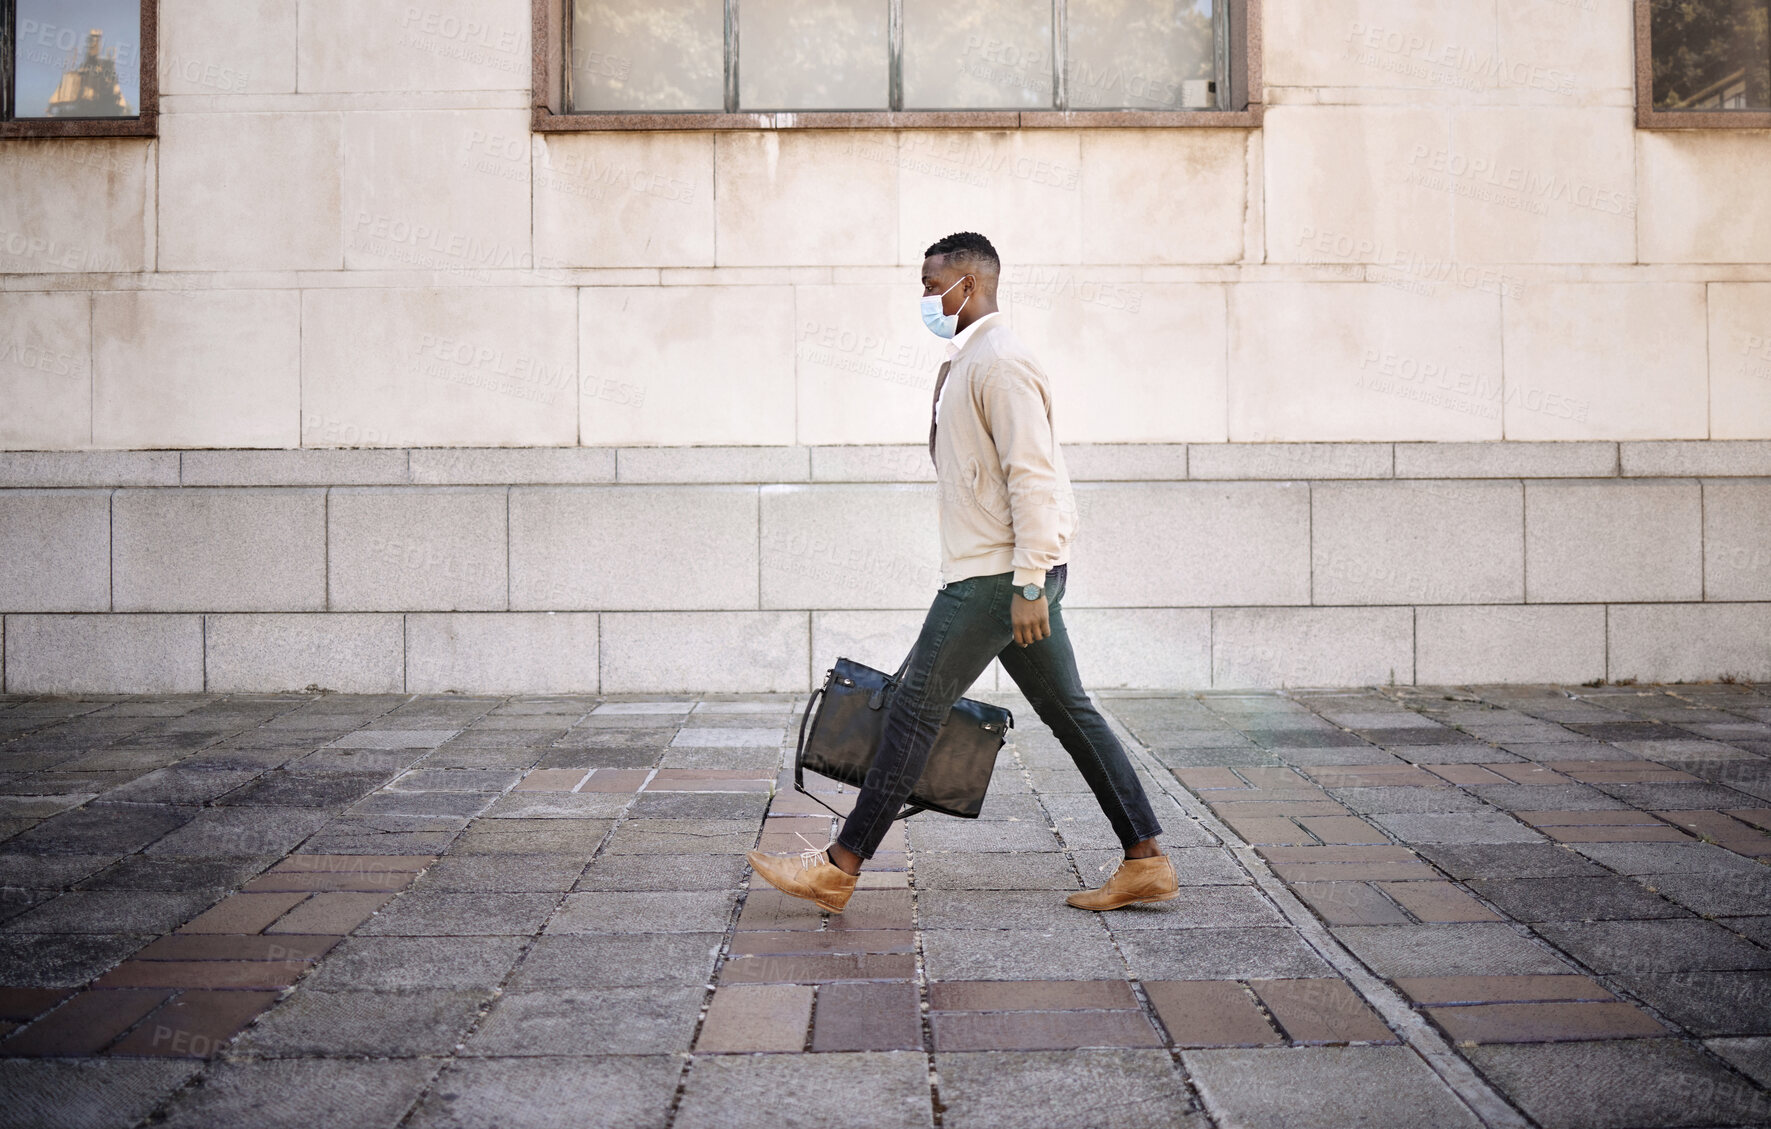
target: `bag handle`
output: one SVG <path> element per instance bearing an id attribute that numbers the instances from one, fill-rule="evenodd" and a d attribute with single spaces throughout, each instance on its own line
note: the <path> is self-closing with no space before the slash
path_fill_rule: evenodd
<path id="1" fill-rule="evenodd" d="M 806 796 L 838 817 L 846 818 L 845 813 L 839 811 L 810 791 L 804 786 L 803 752 L 806 740 L 808 724 L 813 712 L 813 707 L 824 695 L 831 679 L 835 677 L 835 667 L 828 670 L 826 680 L 812 694 L 803 713 L 794 764 L 794 786 L 796 791 Z M 905 819 L 927 810 L 926 806 L 907 803 L 901 811 L 893 817 L 894 821 Z M 900 676 L 908 663 L 907 655 L 905 661 L 893 678 Z"/>

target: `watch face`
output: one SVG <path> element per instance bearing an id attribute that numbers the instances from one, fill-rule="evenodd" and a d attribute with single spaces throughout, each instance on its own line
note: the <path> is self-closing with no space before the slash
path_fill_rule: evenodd
<path id="1" fill-rule="evenodd" d="M 1030 583 L 1024 587 L 1022 591 L 1025 598 L 1029 600 L 1038 600 L 1042 594 L 1042 589 L 1038 586 Z"/>

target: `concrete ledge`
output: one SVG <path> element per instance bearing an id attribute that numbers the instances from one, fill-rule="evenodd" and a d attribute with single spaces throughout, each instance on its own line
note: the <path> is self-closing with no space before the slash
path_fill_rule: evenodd
<path id="1" fill-rule="evenodd" d="M 810 448 L 812 480 L 820 482 L 934 482 L 936 475 L 926 444 L 916 445 L 844 446 L 815 446 Z"/>
<path id="2" fill-rule="evenodd" d="M 188 486 L 316 485 L 354 485 L 403 484 L 409 481 L 407 452 L 402 449 L 351 449 L 329 450 L 312 449 L 306 450 L 270 450 L 186 451 L 181 454 L 181 483 Z"/>
<path id="3" fill-rule="evenodd" d="M 1655 441 L 1625 442 L 1620 445 L 1621 473 L 1629 477 L 1678 476 L 1771 476 L 1771 440 L 1697 440 L 1693 441 Z"/>
<path id="4" fill-rule="evenodd" d="M 605 694 L 635 692 L 787 692 L 809 690 L 809 612 L 731 612 L 673 612 L 605 613 L 601 618 L 601 691 Z"/>
<path id="5" fill-rule="evenodd" d="M 404 638 L 402 616 L 390 614 L 330 613 L 212 615 L 205 618 L 205 658 L 207 689 L 221 692 L 309 690 L 319 689 L 350 693 L 396 693 L 404 690 Z"/>
<path id="6" fill-rule="evenodd" d="M 1544 682 L 1569 684 L 1582 683 L 1606 677 L 1606 617 L 1603 605 L 1500 605 L 1421 607 L 1416 610 L 1415 678 L 1421 685 Z"/>
<path id="7" fill-rule="evenodd" d="M 415 448 L 410 451 L 411 481 L 416 484 L 465 485 L 549 484 L 600 484 L 616 480 L 616 453 L 612 448 L 583 447 L 579 448 L 525 448 L 503 449 L 465 448 Z"/>
<path id="8" fill-rule="evenodd" d="M 596 613 L 541 612 L 492 614 L 414 614 L 406 616 L 406 690 L 415 693 L 594 693 L 599 691 L 599 625 Z"/>
<path id="9" fill-rule="evenodd" d="M 1771 603 L 1616 605 L 1608 608 L 1609 678 L 1613 681 L 1632 679 L 1643 682 L 1706 681 L 1728 677 L 1757 681 L 1771 680 Z"/>
<path id="10" fill-rule="evenodd" d="M 1153 480 L 1180 480 L 1188 477 L 1188 445 L 1181 444 L 1062 444 L 1062 451 L 1072 481 Z"/>
<path id="11" fill-rule="evenodd" d="M 1190 478 L 1208 480 L 1262 479 L 1267 480 L 1392 478 L 1392 445 L 1388 443 L 1233 443 L 1188 445 L 1188 466 Z"/>
<path id="12" fill-rule="evenodd" d="M 1499 442 L 1397 443 L 1395 447 L 1395 473 L 1398 478 L 1523 478 L 1604 477 L 1618 474 L 1617 443 L 1580 441 L 1558 442 L 1505 441 Z"/>
<path id="13" fill-rule="evenodd" d="M 31 487 L 167 486 L 179 485 L 179 451 L 91 451 L 87 452 L 0 452 L 0 488 Z"/>
<path id="14" fill-rule="evenodd" d="M 805 447 L 726 446 L 722 447 L 649 447 L 621 448 L 616 451 L 616 480 L 625 483 L 770 483 L 805 482 L 811 479 L 810 449 Z"/>
<path id="15" fill-rule="evenodd" d="M 8 693 L 72 694 L 77 693 L 192 693 L 204 690 L 204 629 L 201 615 L 7 615 L 4 622 L 5 688 Z"/>

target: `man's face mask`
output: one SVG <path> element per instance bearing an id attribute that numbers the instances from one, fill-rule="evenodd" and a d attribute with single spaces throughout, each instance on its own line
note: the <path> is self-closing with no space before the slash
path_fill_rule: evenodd
<path id="1" fill-rule="evenodd" d="M 921 313 L 923 322 L 930 331 L 941 338 L 950 339 L 955 336 L 959 312 L 963 310 L 970 297 L 969 293 L 958 310 L 951 314 L 944 313 L 944 297 L 967 276 L 963 276 L 939 295 L 924 295 L 921 300 Z"/>

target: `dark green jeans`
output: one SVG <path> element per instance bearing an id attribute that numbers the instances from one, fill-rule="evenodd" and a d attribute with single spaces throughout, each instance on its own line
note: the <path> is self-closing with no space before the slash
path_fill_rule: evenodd
<path id="1" fill-rule="evenodd" d="M 937 593 L 913 649 L 900 686 L 888 706 L 883 742 L 836 842 L 864 858 L 871 858 L 922 772 L 939 729 L 954 704 L 996 658 L 1073 759 L 1125 847 L 1159 835 L 1161 828 L 1124 750 L 1082 688 L 1060 607 L 1068 569 L 1062 565 L 1046 574 L 1051 635 L 1024 647 L 1014 642 L 1009 601 L 1023 599 L 1012 586 L 1012 571 L 946 583 Z"/>

